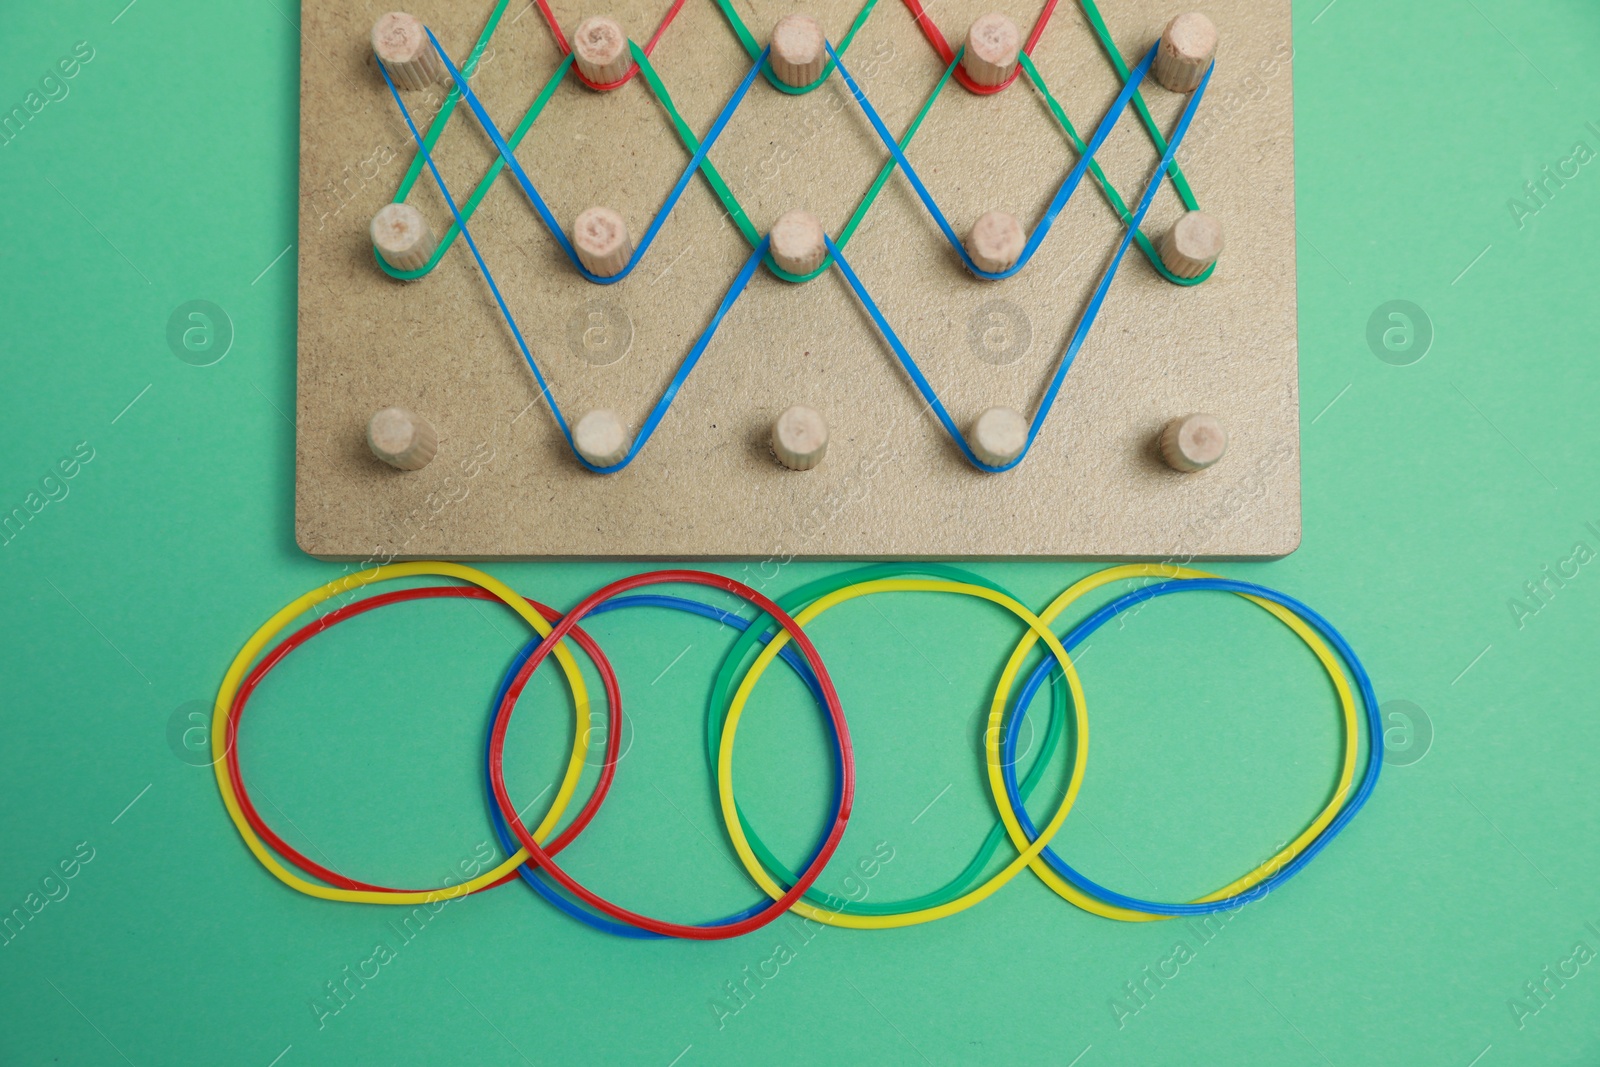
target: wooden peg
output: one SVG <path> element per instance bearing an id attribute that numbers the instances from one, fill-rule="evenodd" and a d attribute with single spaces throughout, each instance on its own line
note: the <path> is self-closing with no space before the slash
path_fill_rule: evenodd
<path id="1" fill-rule="evenodd" d="M 598 467 L 610 467 L 622 461 L 627 453 L 629 442 L 628 437 L 617 415 L 610 410 L 592 410 L 581 418 L 573 430 L 574 446 L 581 456 L 591 464 Z"/>
<path id="2" fill-rule="evenodd" d="M 1164 30 L 1153 66 L 1154 76 L 1161 85 L 1175 93 L 1191 93 L 1196 90 L 1215 55 L 1219 33 L 1209 18 L 1197 11 L 1176 16 Z"/>
<path id="3" fill-rule="evenodd" d="M 970 230 L 965 243 L 966 249 L 974 264 L 982 271 L 996 273 L 1010 269 L 1020 257 L 1026 243 L 1026 235 L 1020 223 L 1014 216 L 1002 211 L 990 211 L 979 217 Z"/>
<path id="4" fill-rule="evenodd" d="M 769 60 L 773 73 L 786 84 L 795 87 L 810 85 L 820 77 L 826 62 L 823 33 L 815 18 L 802 14 L 790 14 L 779 19 L 771 34 Z"/>
<path id="5" fill-rule="evenodd" d="M 1215 263 L 1223 250 L 1224 242 L 1221 225 L 1214 217 L 1199 211 L 1190 211 L 1180 218 L 1161 240 L 1159 251 L 1163 264 L 1175 276 L 1185 279 L 1197 277 Z"/>
<path id="6" fill-rule="evenodd" d="M 405 203 L 390 203 L 381 208 L 371 222 L 370 231 L 371 241 L 386 263 L 398 270 L 411 271 L 425 266 L 432 256 L 437 246 L 436 238 L 426 220 L 417 209 Z"/>
<path id="7" fill-rule="evenodd" d="M 1015 23 L 1003 14 L 989 13 L 979 17 L 970 27 L 961 64 L 973 82 L 983 86 L 998 86 L 1006 83 L 1016 70 L 1021 44 L 1021 34 Z"/>
<path id="8" fill-rule="evenodd" d="M 572 43 L 576 64 L 582 74 L 593 83 L 605 85 L 619 81 L 627 72 L 632 62 L 624 32 L 616 21 L 602 16 L 594 16 L 582 22 L 574 33 Z"/>
<path id="9" fill-rule="evenodd" d="M 389 407 L 378 410 L 371 418 L 367 430 L 367 441 L 372 453 L 380 460 L 399 470 L 412 471 L 425 467 L 435 456 L 437 449 L 437 437 L 434 427 L 424 418 L 406 409 L 398 407 Z"/>
<path id="10" fill-rule="evenodd" d="M 821 463 L 826 453 L 829 436 L 825 421 L 820 413 L 810 407 L 794 406 L 782 412 L 772 425 L 771 444 L 774 454 L 783 465 L 795 471 L 811 470 Z"/>
<path id="11" fill-rule="evenodd" d="M 371 42 L 374 53 L 387 69 L 397 88 L 404 90 L 424 89 L 447 78 L 447 73 L 434 48 L 421 21 L 412 15 L 400 12 L 391 12 L 380 16 L 371 30 Z"/>
<path id="12" fill-rule="evenodd" d="M 573 242 L 582 265 L 593 274 L 604 277 L 610 277 L 622 271 L 632 256 L 633 248 L 624 220 L 617 212 L 605 207 L 591 207 L 580 214 L 574 224 Z"/>
<path id="13" fill-rule="evenodd" d="M 771 229 L 769 247 L 777 267 L 792 274 L 805 275 L 818 268 L 826 257 L 823 229 L 819 220 L 807 211 L 797 209 L 787 212 L 778 218 Z"/>
<path id="14" fill-rule="evenodd" d="M 1165 462 L 1175 470 L 1186 473 L 1196 472 L 1210 467 L 1224 456 L 1228 443 L 1228 435 L 1220 420 L 1209 414 L 1198 413 L 1171 420 L 1165 425 L 1160 437 L 1160 449 Z"/>
<path id="15" fill-rule="evenodd" d="M 983 412 L 974 423 L 970 441 L 972 450 L 983 463 L 992 466 L 1003 466 L 1012 462 L 1021 454 L 1027 443 L 1028 425 L 1024 417 L 1013 409 L 995 406 Z"/>

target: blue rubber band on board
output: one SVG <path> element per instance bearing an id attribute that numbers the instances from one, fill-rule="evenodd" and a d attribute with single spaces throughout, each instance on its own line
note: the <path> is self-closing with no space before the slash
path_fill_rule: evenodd
<path id="1" fill-rule="evenodd" d="M 380 67 L 391 93 L 433 176 L 517 344 L 574 455 L 584 467 L 595 473 L 610 474 L 625 468 L 643 448 L 667 413 L 668 409 L 733 304 L 749 283 L 767 250 L 770 239 L 763 239 L 746 262 L 708 325 L 664 391 L 622 460 L 610 466 L 597 466 L 581 455 L 573 442 L 572 432 L 531 352 L 527 343 L 471 233 L 466 220 L 455 201 L 386 68 L 380 63 Z M 746 78 L 746 89 L 752 79 Z"/>
<path id="2" fill-rule="evenodd" d="M 966 459 L 981 471 L 998 474 L 1023 462 L 1049 415 L 1075 357 L 1086 340 L 1120 266 L 1188 130 L 1215 68 L 1212 64 L 1188 102 L 1158 166 L 1097 289 L 1085 309 L 1031 422 L 1025 444 L 1018 456 L 1004 465 L 985 464 L 976 454 L 831 237 L 824 236 L 826 247 L 906 372 Z M 385 81 L 489 287 L 574 456 L 592 473 L 613 473 L 627 466 L 645 447 L 721 323 L 767 253 L 770 237 L 763 239 L 746 262 L 713 317 L 685 359 L 620 461 L 602 468 L 578 453 L 569 427 L 457 205 L 385 66 L 379 64 Z M 558 224 L 479 101 L 430 31 L 430 40 L 449 69 L 459 91 L 536 208 L 548 229 L 585 277 L 605 285 L 618 280 L 632 270 L 759 73 L 765 50 L 718 116 L 624 271 L 604 280 L 585 271 Z M 1116 105 L 1103 119 L 1092 142 L 1056 195 L 1045 218 L 1029 240 L 1025 255 L 1030 256 L 1080 182 L 1088 162 L 1120 117 L 1155 58 L 1153 49 L 1125 83 Z M 987 278 L 1007 277 L 1016 270 L 997 274 L 978 272 L 918 176 L 833 49 L 827 45 L 832 61 L 923 201 L 970 268 Z"/>
<path id="3" fill-rule="evenodd" d="M 717 117 L 635 249 L 626 266 L 614 276 L 595 275 L 583 266 L 564 231 L 536 189 L 479 99 L 431 31 L 425 30 L 437 53 L 445 65 L 462 99 L 466 101 L 484 132 L 489 137 L 551 234 L 583 277 L 596 284 L 612 285 L 628 276 L 643 257 L 715 142 L 754 83 L 770 50 L 765 48 Z"/>
<path id="4" fill-rule="evenodd" d="M 517 871 L 526 883 L 560 911 L 600 931 L 628 938 L 648 940 L 669 939 L 664 935 L 599 916 L 546 881 L 532 863 L 523 863 Z M 737 614 L 695 600 L 656 594 L 621 597 L 604 602 L 590 612 L 590 617 L 632 607 L 661 607 L 696 615 L 743 630 L 752 624 Z M 485 780 L 488 781 L 488 737 L 492 737 L 507 692 L 517 673 L 544 640 L 536 635 L 517 653 L 502 680 L 492 706 L 485 746 Z M 826 699 L 817 680 L 802 656 L 787 643 L 778 654 L 799 675 L 821 707 L 826 707 Z M 514 855 L 518 848 L 490 789 L 488 796 L 488 807 L 496 834 L 507 855 Z M 744 920 L 770 907 L 770 901 L 765 900 L 733 915 L 702 926 L 730 925 Z M 834 757 L 835 781 L 834 818 L 843 799 L 840 790 L 842 782 L 836 744 Z M 805 866 L 814 862 L 822 846 L 820 842 Z M 760 640 L 767 644 L 775 635 L 763 632 Z"/>
<path id="5" fill-rule="evenodd" d="M 1132 217 L 1116 253 L 1082 315 L 1031 422 L 1024 447 L 1015 459 L 1003 465 L 988 465 L 976 455 L 934 390 L 838 247 L 825 235 L 827 250 L 931 410 L 970 463 L 981 470 L 996 474 L 1014 468 L 1026 457 L 1050 413 L 1069 370 L 1087 338 L 1119 268 L 1194 117 L 1215 67 L 1213 62 L 1185 108 L 1168 146 Z M 965 251 L 896 143 L 896 158 L 924 202 L 966 260 Z M 860 94 L 856 94 L 882 136 L 887 132 Z M 854 83 L 841 61 L 837 67 L 852 87 Z M 1147 71 L 1154 52 L 1141 64 L 1136 73 Z M 1105 122 L 1095 135 L 1099 142 L 1107 131 Z M 1087 152 L 1080 160 L 1078 172 L 1091 157 Z M 1118 98 L 1125 106 L 1128 94 Z M 1129 86 L 1138 84 L 1130 77 Z"/>
<path id="6" fill-rule="evenodd" d="M 1167 581 L 1135 590 L 1106 605 L 1072 629 L 1061 641 L 1069 653 L 1103 625 L 1126 609 L 1159 596 L 1186 591 L 1216 590 L 1259 597 L 1294 611 L 1337 650 L 1355 679 L 1362 696 L 1369 733 L 1366 771 L 1350 802 L 1296 857 L 1261 883 L 1231 897 L 1203 903 L 1162 903 L 1126 896 L 1102 886 L 1075 870 L 1047 846 L 1040 854 L 1053 869 L 1079 889 L 1118 907 L 1167 916 L 1205 915 L 1237 908 L 1267 895 L 1303 868 L 1345 828 L 1366 802 L 1378 782 L 1381 765 L 1383 727 L 1372 683 L 1360 660 L 1341 634 L 1317 612 L 1289 595 L 1252 583 L 1225 579 L 1204 578 Z M 1053 661 L 1044 661 L 1034 670 L 1019 693 L 1004 733 L 1001 771 L 1013 811 L 1030 841 L 1039 834 L 1019 795 L 1013 762 L 1021 722 L 1035 694 L 1054 669 Z"/>
<path id="7" fill-rule="evenodd" d="M 1063 181 L 1026 243 L 1016 264 L 1001 272 L 987 272 L 978 268 L 894 137 L 831 46 L 825 42 L 828 53 L 856 101 L 906 177 L 969 271 L 981 278 L 995 281 L 1010 277 L 1024 268 L 1047 236 L 1055 220 L 1077 189 L 1091 162 L 1122 116 L 1147 74 L 1160 45 L 1154 46 L 1125 82 L 1120 93 L 1103 118 L 1076 164 Z M 1187 128 L 1183 122 L 1168 149 L 1167 164 Z M 1204 91 L 1203 83 L 1189 102 L 1189 111 L 1196 107 Z M 952 61 L 945 77 L 960 63 L 964 47 Z M 1157 173 L 1154 183 L 1159 185 L 1165 164 Z"/>

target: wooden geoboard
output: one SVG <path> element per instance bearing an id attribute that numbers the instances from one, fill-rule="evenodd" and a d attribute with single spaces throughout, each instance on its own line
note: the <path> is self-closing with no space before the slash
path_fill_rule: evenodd
<path id="1" fill-rule="evenodd" d="M 303 0 L 296 538 L 307 552 L 329 558 L 698 557 L 1273 557 L 1293 551 L 1300 537 L 1290 0 L 1201 0 L 1222 35 L 1216 72 L 1179 159 L 1204 210 L 1222 219 L 1228 245 L 1214 278 L 1192 289 L 1166 283 L 1133 248 L 1036 444 L 1019 468 L 995 476 L 972 469 L 931 415 L 837 269 L 798 286 L 759 272 L 726 319 L 646 450 L 619 474 L 592 475 L 572 457 L 465 244 L 459 240 L 429 277 L 401 284 L 375 267 L 367 224 L 392 195 L 416 150 L 371 56 L 368 31 L 384 4 Z M 573 270 L 509 174 L 501 174 L 471 227 L 564 412 L 611 408 L 635 431 L 709 320 L 750 251 L 698 174 L 635 273 L 615 286 L 590 285 Z M 1121 238 L 1121 225 L 1096 185 L 1086 179 L 1029 267 L 1010 280 L 984 283 L 968 274 L 904 179 L 894 176 L 846 250 L 850 261 L 961 427 L 997 403 L 1031 415 L 1079 315 Z M 808 96 L 786 96 L 758 80 L 709 156 L 760 230 L 794 206 L 811 210 L 835 236 L 888 155 L 837 77 Z M 690 159 L 644 80 L 598 94 L 567 78 L 521 146 L 517 157 L 563 224 L 595 203 L 618 209 L 638 236 Z M 1012 211 L 1030 228 L 1075 160 L 1072 148 L 1025 77 L 993 97 L 947 86 L 907 154 L 958 231 L 991 207 Z M 652 56 L 686 122 L 702 136 L 751 64 L 712 0 L 688 0 Z M 898 0 L 880 0 L 845 57 L 865 92 L 897 135 L 911 120 L 945 67 Z M 563 57 L 537 9 L 514 0 L 472 84 L 503 131 L 515 125 Z M 1121 85 L 1075 0 L 1063 0 L 1032 56 L 1073 122 L 1088 137 Z M 422 471 L 400 473 L 374 460 L 363 438 L 368 416 L 391 403 L 418 411 L 439 429 L 439 456 Z M 1165 420 L 1197 410 L 1221 416 L 1233 438 L 1216 468 L 1183 476 L 1163 466 L 1153 442 Z M 791 472 L 772 460 L 766 436 L 777 413 L 799 402 L 823 411 L 832 432 L 827 459 L 814 471 Z M 433 153 L 454 195 L 464 200 L 495 158 L 488 140 L 462 106 Z M 1097 157 L 1128 202 L 1137 200 L 1159 157 L 1130 110 Z M 1135 63 L 1179 8 L 1169 0 L 1102 0 L 1101 10 L 1125 57 Z M 457 59 L 479 36 L 492 0 L 407 0 Z M 855 0 L 737 0 L 758 40 L 790 10 L 805 10 L 837 41 L 860 8 Z M 553 0 L 562 27 L 606 13 L 642 43 L 667 7 L 644 0 Z M 1032 0 L 939 0 L 929 11 L 955 44 L 975 17 L 997 6 L 1027 31 L 1038 11 Z M 408 199 L 443 234 L 451 214 L 427 176 Z M 1164 131 L 1172 129 L 1183 100 L 1147 81 L 1143 93 Z M 1144 227 L 1157 237 L 1183 209 L 1168 184 Z"/>

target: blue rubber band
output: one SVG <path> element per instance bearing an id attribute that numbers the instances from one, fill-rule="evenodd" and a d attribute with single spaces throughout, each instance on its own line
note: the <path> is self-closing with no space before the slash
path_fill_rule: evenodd
<path id="1" fill-rule="evenodd" d="M 1274 602 L 1297 613 L 1338 651 L 1353 675 L 1365 706 L 1369 736 L 1365 774 L 1348 804 L 1295 858 L 1265 880 L 1238 895 L 1204 903 L 1163 903 L 1127 896 L 1102 886 L 1072 868 L 1047 846 L 1040 854 L 1051 868 L 1082 891 L 1097 896 L 1104 902 L 1128 909 L 1169 916 L 1204 915 L 1237 908 L 1267 895 L 1311 862 L 1359 812 L 1376 786 L 1381 768 L 1382 725 L 1377 701 L 1370 679 L 1355 652 L 1333 626 L 1311 608 L 1286 594 L 1249 582 L 1210 578 L 1167 581 L 1135 590 L 1106 605 L 1074 628 L 1061 642 L 1069 652 L 1122 611 L 1156 597 L 1179 592 L 1213 590 L 1250 595 Z M 1019 795 L 1013 760 L 1021 723 L 1032 700 L 1055 666 L 1047 660 L 1034 670 L 1019 693 L 1005 731 L 1001 771 L 1013 811 L 1030 841 L 1039 834 Z"/>
<path id="2" fill-rule="evenodd" d="M 1119 95 L 1105 115 L 1078 161 L 1058 189 L 1040 220 L 1030 235 L 1016 264 L 1001 272 L 987 272 L 978 268 L 899 145 L 831 45 L 825 42 L 825 47 L 854 98 L 910 183 L 969 271 L 981 278 L 995 280 L 1011 277 L 1026 266 L 1050 231 L 1055 220 L 1075 192 L 1093 159 L 1126 110 L 1133 96 L 1147 75 L 1159 47 L 1154 46 L 1125 82 Z M 1157 185 L 1188 125 L 1182 122 L 1152 183 Z M 1204 91 L 1204 82 L 1190 100 L 1187 111 L 1193 111 Z M 961 61 L 964 48 L 956 54 L 946 72 L 946 78 Z"/>
<path id="3" fill-rule="evenodd" d="M 603 474 L 613 473 L 626 467 L 644 447 L 665 416 L 669 407 L 735 301 L 748 285 L 767 250 L 769 239 L 763 239 L 746 262 L 708 325 L 666 388 L 622 460 L 613 465 L 601 467 L 590 462 L 578 452 L 571 431 L 527 343 L 471 233 L 466 220 L 455 201 L 386 68 L 380 63 L 380 67 L 391 93 L 431 172 L 513 336 L 574 456 L 590 471 Z M 754 79 L 748 75 L 742 88 L 747 89 Z"/>
<path id="4" fill-rule="evenodd" d="M 1030 423 L 1026 443 L 1017 457 L 1002 466 L 984 463 L 974 452 L 933 389 L 831 237 L 823 236 L 827 249 L 917 389 L 967 460 L 980 470 L 996 474 L 1013 468 L 1026 457 L 1049 415 L 1072 364 L 1092 328 L 1122 262 L 1190 126 L 1215 68 L 1212 64 L 1188 102 L 1114 256 L 1084 312 Z M 489 287 L 573 454 L 588 471 L 605 474 L 622 470 L 643 450 L 737 298 L 742 294 L 768 250 L 770 237 L 762 239 L 735 279 L 712 318 L 651 411 L 621 461 L 607 466 L 594 465 L 577 451 L 570 428 L 432 156 L 385 66 L 379 64 L 385 81 Z M 430 38 L 461 94 L 558 243 L 585 277 L 602 285 L 617 281 L 632 271 L 759 73 L 768 52 L 763 52 L 714 122 L 622 273 L 602 279 L 583 268 L 565 235 L 475 94 L 430 31 Z M 826 48 L 837 70 L 929 210 L 970 269 L 985 278 L 1007 278 L 1029 259 L 1078 185 L 1090 161 L 1120 117 L 1154 61 L 1154 48 L 1132 73 L 1068 178 L 1063 182 L 1039 226 L 1030 237 L 1022 259 L 1008 271 L 994 274 L 978 271 L 914 169 L 830 44 Z"/>
<path id="5" fill-rule="evenodd" d="M 530 862 L 517 869 L 523 881 L 562 912 L 600 931 L 627 938 L 651 940 L 668 939 L 663 935 L 599 916 L 579 902 L 571 899 L 546 880 Z M 691 599 L 652 594 L 621 597 L 604 602 L 589 613 L 591 617 L 631 607 L 660 607 L 689 613 L 745 630 L 752 624 L 740 615 Z M 536 636 L 517 653 L 503 678 L 493 703 L 485 742 L 485 780 L 488 781 L 488 737 L 492 737 L 507 692 L 517 673 L 544 639 Z M 785 645 L 778 654 L 799 675 L 821 707 L 826 707 L 826 699 L 810 667 L 791 645 Z M 496 834 L 507 855 L 514 855 L 518 848 L 490 789 L 488 796 L 488 808 Z M 764 900 L 738 913 L 702 926 L 730 925 L 744 920 L 770 907 L 771 901 Z M 838 748 L 834 745 L 835 783 L 834 812 L 828 823 L 836 818 L 842 799 Z M 822 847 L 820 842 L 804 866 L 809 867 Z M 766 644 L 775 635 L 763 632 L 760 640 Z"/>
<path id="6" fill-rule="evenodd" d="M 445 65 L 462 99 L 466 102 L 550 232 L 577 270 L 590 282 L 607 285 L 616 283 L 628 276 L 643 257 L 707 155 L 758 76 L 770 50 L 764 48 L 752 67 L 717 117 L 635 249 L 626 266 L 614 276 L 595 275 L 583 266 L 564 231 L 542 198 L 465 78 L 439 43 L 431 30 L 425 30 L 437 53 Z"/>

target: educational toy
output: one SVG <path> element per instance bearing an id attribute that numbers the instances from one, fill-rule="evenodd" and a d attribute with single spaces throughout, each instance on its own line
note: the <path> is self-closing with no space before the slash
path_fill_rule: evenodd
<path id="1" fill-rule="evenodd" d="M 507 0 L 420 0 L 378 21 L 335 0 L 306 0 L 303 27 L 297 535 L 313 554 L 376 561 L 412 557 L 1277 556 L 1299 543 L 1291 74 L 1288 0 L 1215 0 L 1191 14 L 1165 0 L 1079 0 L 998 11 L 964 0 L 926 11 L 917 0 L 825 0 L 804 9 L 718 0 L 615 0 L 602 9 L 511 7 Z M 437 456 L 421 469 L 398 472 L 362 440 L 373 412 L 390 406 L 424 413 L 437 432 Z M 1228 429 L 1227 457 L 1182 476 L 1163 460 L 1162 428 L 1189 411 L 1212 412 Z M 781 412 L 810 409 L 826 428 L 826 454 L 786 457 L 773 434 Z"/>

